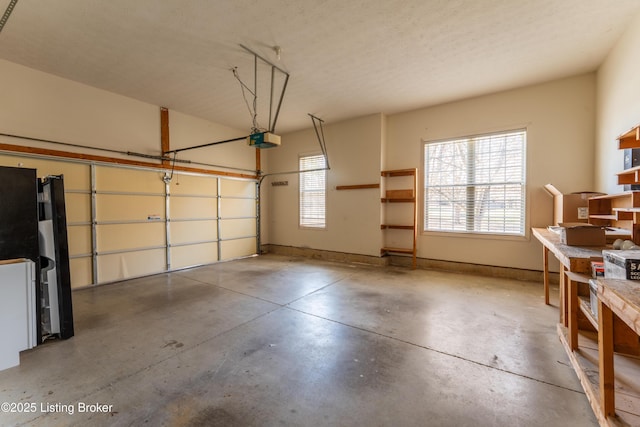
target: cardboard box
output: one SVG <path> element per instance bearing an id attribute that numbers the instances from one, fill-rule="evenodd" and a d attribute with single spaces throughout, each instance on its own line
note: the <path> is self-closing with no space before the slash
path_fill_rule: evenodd
<path id="1" fill-rule="evenodd" d="M 640 280 L 640 250 L 604 250 L 603 254 L 605 265 L 605 278 L 610 279 Z"/>
<path id="2" fill-rule="evenodd" d="M 588 224 L 574 223 L 561 223 L 561 231 L 560 235 L 562 243 L 572 246 L 606 246 L 606 236 L 604 228 Z"/>
<path id="3" fill-rule="evenodd" d="M 588 223 L 588 199 L 595 196 L 604 195 L 603 193 L 591 192 L 583 192 L 567 194 L 561 193 L 556 187 L 551 184 L 543 186 L 547 192 L 553 196 L 554 205 L 553 216 L 553 225 L 558 225 L 561 223 Z"/>

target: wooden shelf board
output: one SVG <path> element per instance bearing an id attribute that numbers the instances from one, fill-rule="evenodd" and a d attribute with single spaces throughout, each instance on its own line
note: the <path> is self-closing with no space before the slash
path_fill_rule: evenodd
<path id="1" fill-rule="evenodd" d="M 557 329 L 560 340 L 582 385 L 586 395 L 601 426 L 609 426 L 616 427 L 640 425 L 640 388 L 638 372 L 640 368 L 640 359 L 614 354 L 615 374 L 616 418 L 604 417 L 600 405 L 598 354 L 597 334 L 583 331 L 579 331 L 579 348 L 575 351 L 570 350 L 568 342 L 567 330 L 562 324 L 558 324 Z"/>
<path id="2" fill-rule="evenodd" d="M 619 228 L 617 227 L 605 227 L 605 232 L 608 237 L 610 236 L 623 237 L 630 237 L 632 234 L 631 230 Z"/>
<path id="3" fill-rule="evenodd" d="M 640 148 L 640 141 L 639 141 L 634 138 L 625 138 L 627 139 L 620 140 L 619 143 L 619 149 L 627 149 Z"/>
<path id="4" fill-rule="evenodd" d="M 638 171 L 640 171 L 640 166 L 633 166 L 635 167 L 627 168 L 615 174 L 618 175 L 627 174 L 630 173 L 634 173 Z"/>
<path id="5" fill-rule="evenodd" d="M 336 190 L 346 190 L 365 189 L 380 188 L 380 184 L 378 183 L 376 184 L 366 184 L 350 185 L 346 185 L 336 186 Z"/>
<path id="6" fill-rule="evenodd" d="M 634 148 L 640 148 L 640 126 L 636 126 L 625 133 L 621 135 L 617 138 L 619 142 L 619 149 Z"/>
<path id="7" fill-rule="evenodd" d="M 591 214 L 590 213 L 589 218 L 597 219 L 614 220 L 618 219 L 616 215 L 608 214 Z"/>
<path id="8" fill-rule="evenodd" d="M 415 196 L 414 189 L 397 189 L 393 190 L 387 190 L 385 193 L 385 198 L 388 199 L 415 199 Z"/>
<path id="9" fill-rule="evenodd" d="M 635 193 L 640 194 L 640 192 L 636 191 L 626 191 L 622 192 L 613 194 L 602 195 L 590 197 L 588 200 L 590 201 L 607 200 L 621 199 L 628 198 L 633 198 L 634 194 Z"/>
<path id="10" fill-rule="evenodd" d="M 586 274 L 582 273 L 578 273 L 570 271 L 566 271 L 565 273 L 568 278 L 573 281 L 581 283 L 589 283 L 589 281 L 592 277 Z"/>
<path id="11" fill-rule="evenodd" d="M 616 213 L 618 222 L 619 221 L 633 221 L 635 213 L 634 212 L 622 211 L 617 211 Z"/>
<path id="12" fill-rule="evenodd" d="M 391 170 L 381 171 L 381 176 L 389 177 L 400 176 L 413 176 L 417 173 L 416 169 L 400 169 L 398 170 Z"/>
<path id="13" fill-rule="evenodd" d="M 624 184 L 635 184 L 639 183 L 640 179 L 639 171 L 635 170 L 637 171 L 627 171 L 620 173 L 617 174 L 617 183 L 621 185 Z"/>
<path id="14" fill-rule="evenodd" d="M 635 177 L 640 171 L 640 166 L 634 166 L 636 167 L 629 168 L 624 170 L 617 173 L 616 174 L 619 178 L 623 176 L 630 176 L 630 175 Z"/>

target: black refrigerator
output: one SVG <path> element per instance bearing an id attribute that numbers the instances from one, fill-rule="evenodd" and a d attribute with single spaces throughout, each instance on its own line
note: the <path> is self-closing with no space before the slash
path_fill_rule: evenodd
<path id="1" fill-rule="evenodd" d="M 44 339 L 51 337 L 66 339 L 74 335 L 66 218 L 66 212 L 64 198 L 64 182 L 62 176 L 54 176 L 39 180 L 35 169 L 7 167 L 0 167 L 0 260 L 8 259 L 25 258 L 35 262 L 36 274 L 35 292 L 37 308 L 35 307 L 38 343 L 42 343 Z M 52 317 L 56 319 L 56 328 L 51 330 Z"/>

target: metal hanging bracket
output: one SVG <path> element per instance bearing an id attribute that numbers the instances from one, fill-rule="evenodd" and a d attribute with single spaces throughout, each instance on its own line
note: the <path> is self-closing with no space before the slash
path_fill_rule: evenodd
<path id="1" fill-rule="evenodd" d="M 252 132 L 257 128 L 255 117 L 257 114 L 255 108 L 257 97 L 257 82 L 258 70 L 257 66 L 259 60 L 271 67 L 270 97 L 269 100 L 269 122 L 268 131 L 274 133 L 283 100 L 290 76 L 288 72 L 279 67 L 244 45 L 240 44 L 242 48 L 254 56 L 254 84 L 253 91 L 250 91 L 254 97 L 254 112 L 253 110 L 254 120 Z M 275 75 L 277 71 L 284 76 L 284 81 L 280 95 L 277 104 L 275 114 L 273 110 L 274 104 Z M 243 87 L 247 86 L 236 76 Z M 234 70 L 234 76 L 238 72 Z"/>
<path id="2" fill-rule="evenodd" d="M 163 156 L 189 150 L 207 147 L 220 144 L 237 141 L 246 140 L 253 134 L 269 132 L 274 133 L 290 75 L 284 70 L 258 54 L 244 45 L 240 44 L 243 49 L 253 55 L 254 59 L 254 84 L 252 89 L 240 79 L 236 66 L 231 69 L 235 78 L 239 81 L 243 94 L 246 89 L 253 97 L 253 107 L 251 107 L 247 101 L 247 105 L 252 116 L 252 127 L 250 135 L 219 141 L 173 150 L 162 152 Z M 268 130 L 264 131 L 258 128 L 257 119 L 258 62 L 260 61 L 268 65 L 271 69 L 270 95 L 269 102 L 269 125 Z M 274 112 L 274 96 L 275 78 L 276 72 L 284 75 L 284 80 L 281 92 Z"/>
<path id="3" fill-rule="evenodd" d="M 329 161 L 326 147 L 326 143 L 324 135 L 323 126 L 321 125 L 325 122 L 323 120 L 309 113 L 308 115 L 311 117 L 316 135 L 324 157 L 327 170 L 331 169 L 330 168 Z"/>

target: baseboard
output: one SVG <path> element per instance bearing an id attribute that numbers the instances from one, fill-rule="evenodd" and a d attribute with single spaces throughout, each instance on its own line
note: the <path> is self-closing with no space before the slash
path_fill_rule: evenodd
<path id="1" fill-rule="evenodd" d="M 289 256 L 299 256 L 330 261 L 357 263 L 379 266 L 385 266 L 389 265 L 389 261 L 388 257 L 379 257 L 359 254 L 355 254 L 331 251 L 297 247 L 267 244 L 261 247 L 263 253 L 268 253 Z"/>
<path id="2" fill-rule="evenodd" d="M 367 264 L 377 266 L 394 266 L 411 267 L 411 257 L 391 255 L 390 256 L 380 257 L 298 247 L 268 244 L 262 246 L 262 253 L 268 253 L 289 256 L 297 256 L 330 261 Z M 417 258 L 417 268 L 445 271 L 518 280 L 537 282 L 543 282 L 543 275 L 542 271 L 495 266 L 419 258 Z M 559 277 L 558 273 L 550 273 L 550 282 L 557 284 Z"/>

